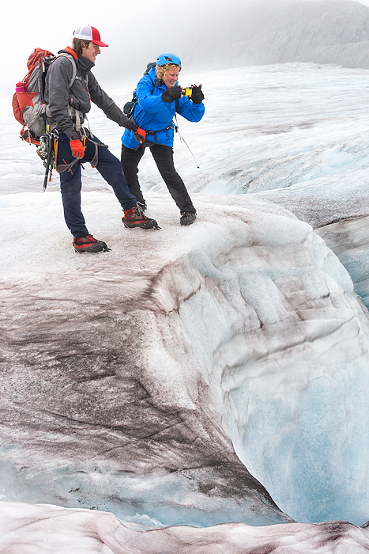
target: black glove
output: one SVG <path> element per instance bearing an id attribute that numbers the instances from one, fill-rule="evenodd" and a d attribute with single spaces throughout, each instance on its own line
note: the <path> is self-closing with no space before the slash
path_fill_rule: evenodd
<path id="1" fill-rule="evenodd" d="M 166 91 L 162 93 L 161 97 L 164 102 L 166 102 L 170 103 L 181 98 L 182 94 L 182 88 L 178 85 L 172 87 L 167 89 Z"/>
<path id="2" fill-rule="evenodd" d="M 201 86 L 202 85 L 197 86 L 195 84 L 192 88 L 192 94 L 190 97 L 192 100 L 194 104 L 201 104 L 205 97 L 202 91 Z"/>

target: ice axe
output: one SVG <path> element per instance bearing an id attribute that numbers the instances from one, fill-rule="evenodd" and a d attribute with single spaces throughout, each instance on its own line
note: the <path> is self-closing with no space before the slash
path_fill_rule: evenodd
<path id="1" fill-rule="evenodd" d="M 53 145 L 54 141 L 53 141 L 52 137 L 47 137 L 47 142 L 48 150 L 45 168 L 45 173 L 43 185 L 43 191 L 45 191 L 47 187 L 47 181 L 51 182 L 52 173 L 52 169 Z"/>

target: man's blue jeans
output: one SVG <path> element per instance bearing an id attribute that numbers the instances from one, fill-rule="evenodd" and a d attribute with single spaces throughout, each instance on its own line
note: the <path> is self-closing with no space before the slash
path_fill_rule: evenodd
<path id="1" fill-rule="evenodd" d="M 134 195 L 130 193 L 122 168 L 121 163 L 106 147 L 102 146 L 98 138 L 93 136 L 93 141 L 86 137 L 84 157 L 80 160 L 73 157 L 70 146 L 70 141 L 66 135 L 60 135 L 58 140 L 57 167 L 60 174 L 60 184 L 65 221 L 73 236 L 76 237 L 82 237 L 89 234 L 81 208 L 81 164 L 85 162 L 90 162 L 94 161 L 94 165 L 106 182 L 112 187 L 116 197 L 124 210 L 128 210 L 136 205 L 137 201 Z M 97 164 L 95 157 L 97 147 Z"/>

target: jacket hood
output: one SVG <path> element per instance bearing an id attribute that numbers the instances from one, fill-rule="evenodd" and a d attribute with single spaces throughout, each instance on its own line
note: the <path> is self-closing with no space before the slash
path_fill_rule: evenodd
<path id="1" fill-rule="evenodd" d="M 78 54 L 69 46 L 68 46 L 58 52 L 58 54 L 65 53 L 67 53 L 73 56 L 76 61 L 78 61 L 78 63 L 80 67 L 83 72 L 87 72 L 95 66 L 95 64 L 83 56 Z"/>
<path id="2" fill-rule="evenodd" d="M 78 59 L 78 57 L 75 51 L 69 46 L 66 47 L 58 51 L 58 54 L 66 53 L 72 55 L 75 60 L 77 61 Z"/>
<path id="3" fill-rule="evenodd" d="M 78 57 L 75 51 L 69 46 L 68 46 L 59 52 L 57 53 L 65 52 L 72 55 L 77 61 L 78 59 Z"/>

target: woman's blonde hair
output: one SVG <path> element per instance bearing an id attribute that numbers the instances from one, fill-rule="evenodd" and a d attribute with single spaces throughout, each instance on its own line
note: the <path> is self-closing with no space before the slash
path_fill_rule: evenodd
<path id="1" fill-rule="evenodd" d="M 175 68 L 179 69 L 180 72 L 181 68 L 179 65 L 170 63 L 166 63 L 164 66 L 156 65 L 156 76 L 159 82 L 163 82 L 166 74 L 169 70 L 171 68 Z"/>

